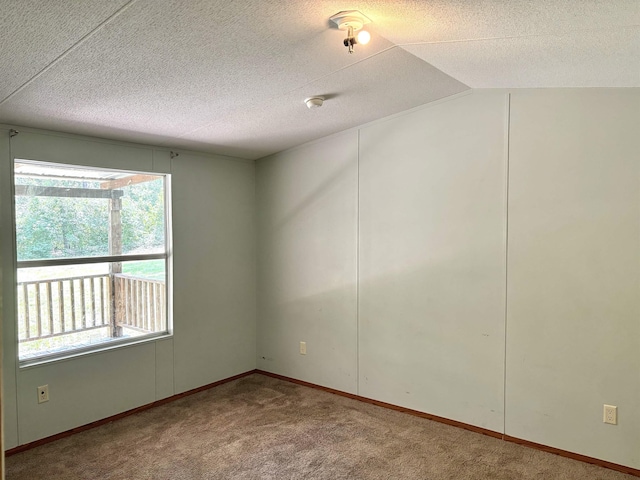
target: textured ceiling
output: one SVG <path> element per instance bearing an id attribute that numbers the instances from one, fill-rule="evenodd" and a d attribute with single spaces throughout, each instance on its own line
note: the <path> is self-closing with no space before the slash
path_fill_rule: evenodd
<path id="1" fill-rule="evenodd" d="M 369 1 L 355 2 L 291 0 L 252 1 L 93 0 L 0 0 L 0 48 L 0 122 L 251 158 L 255 158 L 475 87 L 640 86 L 640 0 L 501 0 Z M 341 42 L 344 34 L 330 27 L 328 18 L 340 10 L 359 9 L 371 19 L 372 42 L 349 55 Z M 307 110 L 303 99 L 316 94 L 328 97 L 322 109 Z"/>

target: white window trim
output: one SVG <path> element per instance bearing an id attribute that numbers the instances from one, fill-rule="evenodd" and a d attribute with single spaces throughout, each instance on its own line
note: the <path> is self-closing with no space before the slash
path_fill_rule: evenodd
<path id="1" fill-rule="evenodd" d="M 72 265 L 161 259 L 165 259 L 165 330 L 158 332 L 154 332 L 141 336 L 110 340 L 98 344 L 79 347 L 63 351 L 40 355 L 24 359 L 19 359 L 17 284 L 14 292 L 13 299 L 15 303 L 15 316 L 14 320 L 17 364 L 20 369 L 66 360 L 82 356 L 99 353 L 116 349 L 134 346 L 139 344 L 164 340 L 173 336 L 173 277 L 172 240 L 171 177 L 170 173 L 81 165 L 74 163 L 51 162 L 44 160 L 32 160 L 12 155 L 11 168 L 12 223 L 13 237 L 14 273 L 17 280 L 17 270 L 21 268 Z M 154 175 L 163 178 L 164 184 L 164 209 L 165 253 L 111 255 L 96 257 L 75 257 L 35 260 L 27 260 L 17 261 L 17 248 L 15 198 L 15 177 L 14 166 L 15 162 L 19 162 L 78 168 L 85 168 L 91 170 L 116 171 L 128 174 Z"/>

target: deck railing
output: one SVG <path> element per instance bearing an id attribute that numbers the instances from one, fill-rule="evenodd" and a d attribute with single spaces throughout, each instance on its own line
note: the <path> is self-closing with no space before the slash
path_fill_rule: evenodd
<path id="1" fill-rule="evenodd" d="M 164 329 L 165 309 L 165 282 L 161 281 L 138 278 L 122 274 L 114 274 L 116 319 L 118 327 L 127 327 L 146 332 L 156 332 Z"/>
<path id="2" fill-rule="evenodd" d="M 18 282 L 18 318 L 19 342 L 25 342 L 77 333 L 111 326 L 110 335 L 121 335 L 123 327 L 145 332 L 156 332 L 164 329 L 165 308 L 165 282 L 138 278 L 120 274 L 104 274 L 22 282 Z M 115 305 L 115 317 L 112 313 Z"/>

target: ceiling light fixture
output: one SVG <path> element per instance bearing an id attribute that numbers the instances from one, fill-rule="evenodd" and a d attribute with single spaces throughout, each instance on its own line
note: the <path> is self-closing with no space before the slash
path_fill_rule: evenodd
<path id="1" fill-rule="evenodd" d="M 371 35 L 365 30 L 361 30 L 364 26 L 372 21 L 358 11 L 354 10 L 352 11 L 342 11 L 330 17 L 330 21 L 335 24 L 338 29 L 347 31 L 347 38 L 344 39 L 343 44 L 347 47 L 350 54 L 353 53 L 355 44 L 360 44 L 364 45 L 370 42 Z"/>

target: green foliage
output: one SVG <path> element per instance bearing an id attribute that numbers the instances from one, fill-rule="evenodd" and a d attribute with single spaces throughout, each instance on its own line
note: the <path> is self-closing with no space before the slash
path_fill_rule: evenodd
<path id="1" fill-rule="evenodd" d="M 164 198 L 163 179 L 156 180 L 132 185 L 124 188 L 125 194 L 122 201 L 122 217 L 123 253 L 131 253 L 141 251 L 160 251 L 164 249 Z"/>
<path id="2" fill-rule="evenodd" d="M 25 260 L 70 257 L 104 256 L 109 254 L 109 238 L 110 222 L 109 217 L 110 199 L 33 196 L 16 196 L 16 227 L 18 260 Z M 121 218 L 123 253 L 162 251 L 164 247 L 164 214 L 163 181 L 161 178 L 155 181 L 136 184 L 122 188 L 123 193 Z M 20 182 L 28 185 L 99 189 L 98 182 L 80 182 L 67 180 L 19 178 Z"/>

